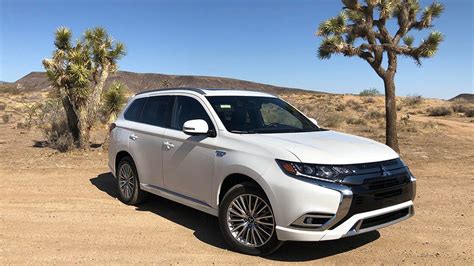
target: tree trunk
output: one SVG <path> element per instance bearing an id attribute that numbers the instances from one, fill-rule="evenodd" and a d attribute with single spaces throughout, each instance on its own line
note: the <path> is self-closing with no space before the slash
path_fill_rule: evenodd
<path id="1" fill-rule="evenodd" d="M 85 106 L 81 106 L 75 109 L 78 117 L 78 123 L 79 135 L 78 148 L 85 150 L 90 148 L 89 147 L 90 133 L 90 128 L 88 124 L 88 111 L 86 107 Z"/>
<path id="2" fill-rule="evenodd" d="M 78 122 L 78 118 L 75 112 L 72 104 L 67 96 L 61 94 L 61 98 L 62 104 L 66 114 L 66 118 L 69 130 L 71 133 L 73 137 L 75 143 L 79 143 L 79 133 Z"/>
<path id="3" fill-rule="evenodd" d="M 397 152 L 399 152 L 398 138 L 397 133 L 397 113 L 395 91 L 395 87 L 394 74 L 389 73 L 384 77 L 385 95 L 386 119 L 386 144 Z"/>
<path id="4" fill-rule="evenodd" d="M 101 100 L 102 92 L 110 70 L 110 65 L 108 64 L 104 64 L 98 81 L 94 88 L 88 103 L 88 120 L 89 118 L 88 124 L 89 128 L 91 128 L 97 119 L 97 115 L 98 113 Z"/>

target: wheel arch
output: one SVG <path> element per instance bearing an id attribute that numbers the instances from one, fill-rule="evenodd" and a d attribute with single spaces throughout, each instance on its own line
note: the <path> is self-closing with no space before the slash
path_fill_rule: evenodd
<path id="1" fill-rule="evenodd" d="M 268 199 L 272 202 L 272 195 L 270 191 L 269 192 L 269 187 L 264 184 L 256 178 L 249 176 L 251 175 L 236 172 L 228 175 L 223 179 L 218 188 L 217 195 L 217 205 L 218 207 L 224 196 L 229 190 L 229 189 L 238 184 L 248 184 L 252 186 L 256 187 L 262 190 Z"/>
<path id="2" fill-rule="evenodd" d="M 119 152 L 118 152 L 115 157 L 114 170 L 116 173 L 118 165 L 120 161 L 124 158 L 128 156 L 129 157 L 133 159 L 131 155 L 131 154 L 124 150 L 123 150 Z M 114 174 L 116 174 L 115 172 Z"/>

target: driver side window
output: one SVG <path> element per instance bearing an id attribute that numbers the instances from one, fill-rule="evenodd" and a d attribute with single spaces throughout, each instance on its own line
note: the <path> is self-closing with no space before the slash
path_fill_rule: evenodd
<path id="1" fill-rule="evenodd" d="M 261 107 L 261 113 L 265 126 L 273 124 L 281 124 L 295 127 L 302 128 L 302 122 L 293 115 L 286 110 L 275 104 L 271 103 L 263 103 Z"/>
<path id="2" fill-rule="evenodd" d="M 202 105 L 195 99 L 190 97 L 184 96 L 177 96 L 174 111 L 173 119 L 171 127 L 177 130 L 183 130 L 183 125 L 186 121 L 196 119 L 201 119 L 207 122 L 209 129 L 214 129 L 213 123 Z"/>

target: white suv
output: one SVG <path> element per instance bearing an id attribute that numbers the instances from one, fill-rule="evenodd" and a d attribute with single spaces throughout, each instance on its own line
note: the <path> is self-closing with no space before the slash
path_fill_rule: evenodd
<path id="1" fill-rule="evenodd" d="M 275 96 L 261 92 L 213 89 L 178 88 L 145 92 L 135 95 L 110 129 L 109 167 L 116 177 L 120 200 L 127 204 L 140 204 L 149 192 L 197 209 L 218 217 L 221 231 L 225 239 L 234 250 L 249 254 L 260 255 L 272 253 L 285 241 L 316 241 L 336 239 L 375 230 L 407 219 L 414 214 L 413 203 L 415 192 L 415 178 L 393 149 L 372 140 L 320 128 L 314 119 L 310 119 L 286 102 Z"/>

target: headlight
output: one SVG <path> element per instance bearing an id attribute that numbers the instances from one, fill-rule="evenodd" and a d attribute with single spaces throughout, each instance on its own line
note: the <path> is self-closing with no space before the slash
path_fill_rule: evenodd
<path id="1" fill-rule="evenodd" d="M 335 182 L 340 180 L 347 176 L 355 174 L 355 169 L 350 166 L 338 166 L 324 165 L 306 164 L 295 162 L 291 162 L 279 160 L 276 160 L 281 169 L 288 175 L 297 176 L 302 176 L 314 179 L 318 179 L 328 181 Z"/>

